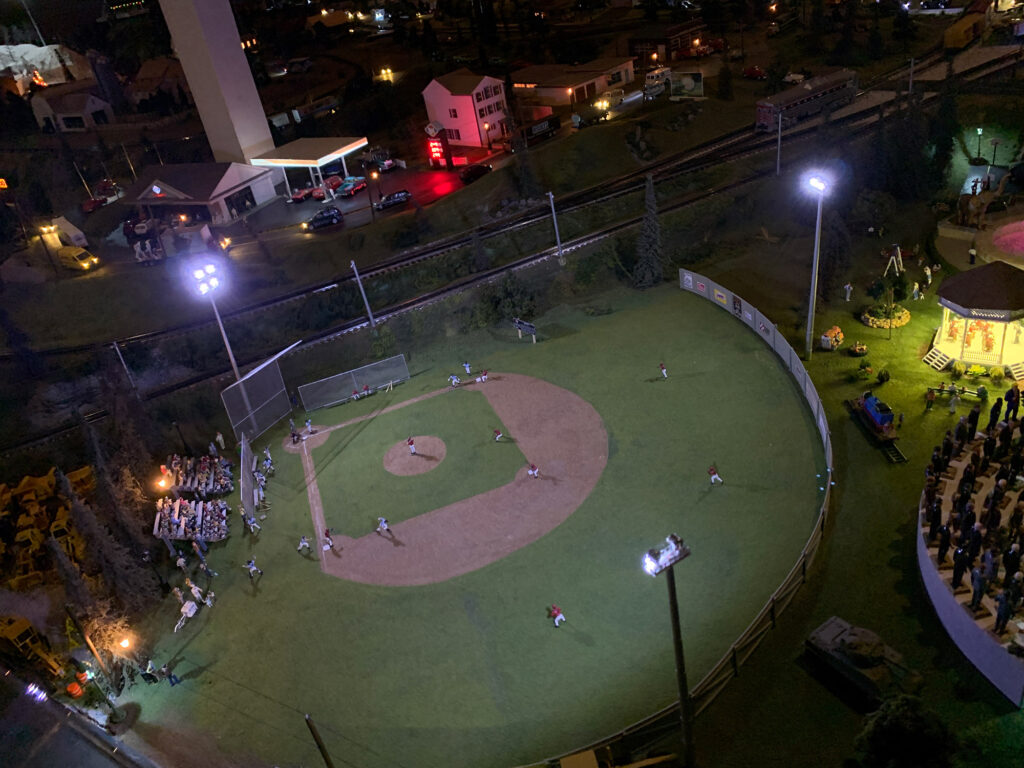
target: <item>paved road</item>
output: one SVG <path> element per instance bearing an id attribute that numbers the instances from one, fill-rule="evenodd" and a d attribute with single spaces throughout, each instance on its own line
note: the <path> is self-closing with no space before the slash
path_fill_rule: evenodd
<path id="1" fill-rule="evenodd" d="M 5 768 L 54 768 L 58 766 L 73 766 L 77 768 L 123 768 L 127 766 L 154 766 L 148 761 L 136 762 L 136 758 L 128 754 L 120 743 L 98 728 L 80 722 L 78 717 L 68 715 L 62 706 L 52 701 L 38 703 L 24 692 L 24 686 L 12 676 L 0 676 L 0 764 Z"/>

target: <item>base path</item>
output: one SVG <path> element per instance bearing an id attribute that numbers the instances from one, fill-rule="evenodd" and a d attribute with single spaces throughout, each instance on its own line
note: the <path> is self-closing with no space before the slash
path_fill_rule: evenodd
<path id="1" fill-rule="evenodd" d="M 525 464 L 511 483 L 390 526 L 390 535 L 370 534 L 357 539 L 335 536 L 336 554 L 328 552 L 320 559 L 325 573 L 352 581 L 392 586 L 413 586 L 439 582 L 479 569 L 541 538 L 568 518 L 593 490 L 608 460 L 608 436 L 600 416 L 589 403 L 567 390 L 536 378 L 515 374 L 492 374 L 486 382 L 464 384 L 484 394 L 505 428 L 525 457 L 540 468 L 541 479 L 529 478 Z M 322 506 L 316 480 L 313 446 L 304 446 L 302 453 L 310 505 L 318 532 L 323 530 Z"/>

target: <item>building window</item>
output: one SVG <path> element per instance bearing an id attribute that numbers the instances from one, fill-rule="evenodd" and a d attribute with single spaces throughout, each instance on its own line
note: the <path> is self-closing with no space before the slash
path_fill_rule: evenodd
<path id="1" fill-rule="evenodd" d="M 79 116 L 63 116 L 61 120 L 66 130 L 79 130 L 85 128 L 85 123 L 83 118 Z"/>
<path id="2" fill-rule="evenodd" d="M 505 105 L 504 101 L 499 101 L 495 105 L 496 112 L 505 113 L 506 111 Z"/>
<path id="3" fill-rule="evenodd" d="M 484 87 L 483 95 L 486 100 L 492 97 L 492 87 L 489 85 Z"/>
<path id="4" fill-rule="evenodd" d="M 496 96 L 500 95 L 502 91 L 501 88 L 502 88 L 500 84 L 499 85 L 495 85 L 493 88 L 493 95 Z"/>
<path id="5" fill-rule="evenodd" d="M 487 105 L 487 109 L 486 110 L 487 114 L 493 114 L 495 110 L 495 106 L 493 103 Z"/>
<path id="6" fill-rule="evenodd" d="M 476 101 L 479 102 L 483 101 L 483 94 L 479 91 L 475 93 L 475 95 Z"/>
<path id="7" fill-rule="evenodd" d="M 480 118 L 484 118 L 486 116 L 487 112 L 485 108 L 481 107 L 478 111 L 478 114 Z"/>
<path id="8" fill-rule="evenodd" d="M 449 140 L 461 140 L 461 135 L 459 129 L 446 129 L 446 133 Z"/>
<path id="9" fill-rule="evenodd" d="M 622 82 L 622 70 L 616 70 L 608 75 L 608 83 L 609 85 L 618 83 Z"/>
<path id="10" fill-rule="evenodd" d="M 449 117 L 457 120 L 458 116 L 457 109 L 453 108 L 449 108 L 448 113 L 449 111 Z"/>

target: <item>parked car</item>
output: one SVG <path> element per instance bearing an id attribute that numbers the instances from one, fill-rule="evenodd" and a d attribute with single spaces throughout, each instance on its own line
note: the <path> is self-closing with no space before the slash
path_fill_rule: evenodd
<path id="1" fill-rule="evenodd" d="M 310 219 L 301 224 L 302 229 L 308 231 L 338 224 L 343 221 L 343 216 L 340 210 L 334 206 L 329 206 L 320 210 Z"/>
<path id="2" fill-rule="evenodd" d="M 350 176 L 345 178 L 337 191 L 337 195 L 344 197 L 352 197 L 357 193 L 367 188 L 365 177 Z"/>
<path id="3" fill-rule="evenodd" d="M 382 210 L 401 205 L 411 200 L 412 196 L 408 190 L 404 189 L 391 193 L 382 196 L 379 202 L 375 203 L 374 207 L 378 210 Z"/>
<path id="4" fill-rule="evenodd" d="M 920 8 L 925 9 L 945 9 L 947 6 L 948 0 L 922 0 Z"/>
<path id="5" fill-rule="evenodd" d="M 464 184 L 469 184 L 484 176 L 492 171 L 492 166 L 488 164 L 472 164 L 464 167 L 459 173 L 459 177 Z"/>
<path id="6" fill-rule="evenodd" d="M 107 198 L 103 197 L 93 197 L 82 202 L 81 207 L 81 211 L 86 214 L 91 213 L 107 204 Z"/>
<path id="7" fill-rule="evenodd" d="M 314 65 L 312 60 L 308 57 L 300 57 L 289 60 L 286 66 L 287 73 L 303 73 L 312 69 Z"/>
<path id="8" fill-rule="evenodd" d="M 314 199 L 324 201 L 329 195 L 331 196 L 343 185 L 343 179 L 335 174 L 324 179 L 324 184 L 313 189 L 311 196 Z"/>
<path id="9" fill-rule="evenodd" d="M 99 259 L 88 251 L 83 248 L 76 246 L 61 246 L 56 252 L 59 261 L 61 265 L 69 269 L 87 271 L 92 269 L 99 264 Z"/>
<path id="10" fill-rule="evenodd" d="M 290 198 L 286 202 L 295 204 L 296 203 L 301 203 L 313 198 L 312 197 L 314 189 L 311 187 L 298 188 L 294 189 Z"/>
<path id="11" fill-rule="evenodd" d="M 753 65 L 748 67 L 743 70 L 742 75 L 744 78 L 758 80 L 767 80 L 767 73 L 761 66 Z"/>
<path id="12" fill-rule="evenodd" d="M 275 61 L 266 63 L 265 67 L 267 74 L 270 78 L 278 78 L 286 76 L 288 73 L 288 66 L 282 62 Z"/>
<path id="13" fill-rule="evenodd" d="M 385 158 L 374 161 L 377 167 L 380 172 L 386 172 L 392 170 L 398 166 L 393 158 Z"/>

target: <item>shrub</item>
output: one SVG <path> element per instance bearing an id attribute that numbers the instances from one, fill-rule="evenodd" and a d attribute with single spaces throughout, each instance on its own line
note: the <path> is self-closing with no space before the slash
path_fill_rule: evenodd
<path id="1" fill-rule="evenodd" d="M 1004 366 L 998 365 L 992 367 L 989 371 L 989 376 L 993 384 L 998 386 L 1003 380 L 1005 376 Z"/>
<path id="2" fill-rule="evenodd" d="M 951 375 L 954 380 L 958 380 L 964 376 L 967 370 L 965 364 L 959 361 L 954 361 L 951 367 Z"/>
<path id="3" fill-rule="evenodd" d="M 876 377 L 879 384 L 883 384 L 889 381 L 891 377 L 887 369 L 884 368 L 879 370 Z"/>
<path id="4" fill-rule="evenodd" d="M 973 378 L 978 378 L 988 374 L 988 370 L 983 366 L 976 364 L 972 364 L 966 371 L 967 375 Z"/>

